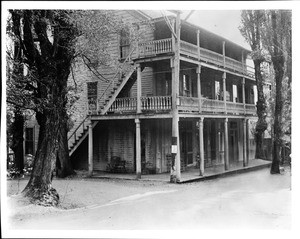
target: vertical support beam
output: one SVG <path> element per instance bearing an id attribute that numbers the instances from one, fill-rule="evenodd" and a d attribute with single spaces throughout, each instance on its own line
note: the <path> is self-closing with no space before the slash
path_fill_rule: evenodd
<path id="1" fill-rule="evenodd" d="M 89 132 L 88 137 L 88 172 L 89 176 L 92 176 L 93 172 L 93 130 L 92 121 L 90 120 L 88 127 L 88 134 Z"/>
<path id="2" fill-rule="evenodd" d="M 175 47 L 176 43 L 176 40 L 174 34 L 171 34 L 172 38 L 172 49 L 175 53 L 175 51 L 176 45 Z M 172 28 L 175 29 L 175 20 L 173 19 L 171 20 Z"/>
<path id="3" fill-rule="evenodd" d="M 242 92 L 243 96 L 242 94 L 243 99 L 241 100 L 243 100 L 244 114 L 246 114 L 246 109 L 245 94 L 245 79 L 243 76 L 242 83 Z"/>
<path id="4" fill-rule="evenodd" d="M 179 94 L 179 85 L 180 63 L 180 58 L 179 60 L 180 52 L 180 15 L 178 12 L 176 19 L 176 31 L 177 39 L 173 39 L 175 42 L 174 47 L 175 45 L 174 52 L 175 52 L 173 60 L 171 60 L 172 74 L 172 158 L 175 162 L 171 169 L 170 181 L 174 183 L 180 182 L 181 178 L 180 152 L 179 129 L 179 118 L 177 106 L 177 98 Z"/>
<path id="5" fill-rule="evenodd" d="M 227 112 L 227 107 L 226 103 L 227 99 L 225 98 L 227 98 L 226 83 L 226 72 L 223 72 L 222 76 L 223 82 L 223 98 L 225 110 L 225 115 Z"/>
<path id="6" fill-rule="evenodd" d="M 199 122 L 199 140 L 200 146 L 199 144 L 200 156 L 200 161 L 199 163 L 200 176 L 204 176 L 204 144 L 203 129 L 203 125 L 204 117 L 200 117 Z"/>
<path id="7" fill-rule="evenodd" d="M 249 128 L 249 123 L 250 119 L 247 119 L 246 122 L 246 132 L 247 130 L 246 137 L 247 150 L 246 154 L 247 158 L 246 162 L 248 166 L 249 163 L 250 155 L 250 144 L 249 133 L 250 135 Z"/>
<path id="8" fill-rule="evenodd" d="M 172 155 L 172 165 L 170 173 L 170 181 L 171 183 L 175 183 L 180 182 L 181 178 L 181 169 L 180 154 L 179 127 L 179 119 L 178 114 L 177 116 L 173 116 L 172 123 L 172 147 L 171 151 Z"/>
<path id="9" fill-rule="evenodd" d="M 223 60 L 223 66 L 225 69 L 226 63 L 226 57 L 225 46 L 225 42 L 224 40 L 222 46 Z"/>
<path id="10" fill-rule="evenodd" d="M 201 80 L 200 76 L 201 72 L 201 64 L 199 64 L 197 68 L 197 72 L 196 70 L 197 76 L 197 89 L 199 104 L 199 113 L 201 113 L 202 109 L 201 110 L 202 105 L 201 88 Z"/>
<path id="11" fill-rule="evenodd" d="M 198 28 L 197 33 L 197 39 L 198 53 L 197 51 L 198 55 L 198 60 L 199 62 L 201 58 L 200 45 L 200 31 Z"/>
<path id="12" fill-rule="evenodd" d="M 140 121 L 139 119 L 135 119 L 136 129 L 136 177 L 137 179 L 141 179 L 141 138 L 140 125 Z"/>
<path id="13" fill-rule="evenodd" d="M 228 118 L 225 118 L 224 124 L 225 128 L 224 126 L 225 132 L 225 140 L 224 138 L 225 142 L 225 163 L 224 161 L 225 170 L 226 172 L 229 168 L 229 153 L 228 138 Z"/>
<path id="14" fill-rule="evenodd" d="M 244 167 L 248 166 L 247 159 L 247 126 L 246 119 L 243 119 L 243 165 Z"/>
<path id="15" fill-rule="evenodd" d="M 141 70 L 141 66 L 139 63 L 137 66 L 137 112 L 138 114 L 141 113 L 141 89 L 142 91 L 141 82 L 141 77 L 142 79 Z"/>

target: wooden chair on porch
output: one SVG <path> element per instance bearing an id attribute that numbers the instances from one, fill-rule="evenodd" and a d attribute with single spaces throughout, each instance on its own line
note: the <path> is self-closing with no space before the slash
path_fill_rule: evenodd
<path id="1" fill-rule="evenodd" d="M 107 171 L 111 172 L 112 173 L 124 173 L 128 172 L 126 170 L 125 164 L 126 166 L 126 161 L 121 159 L 120 157 L 116 156 L 112 156 L 110 161 L 107 165 Z"/>

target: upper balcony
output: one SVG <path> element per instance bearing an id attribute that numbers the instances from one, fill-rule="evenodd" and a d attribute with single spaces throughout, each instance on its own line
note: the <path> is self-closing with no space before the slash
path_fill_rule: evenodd
<path id="1" fill-rule="evenodd" d="M 199 112 L 203 114 L 216 114 L 225 113 L 235 115 L 256 115 L 256 106 L 253 104 L 246 104 L 227 101 L 226 103 L 223 101 L 204 98 L 200 100 L 196 97 L 189 97 L 179 96 L 177 99 L 177 106 L 180 113 L 197 113 Z M 141 97 L 141 109 L 142 113 L 170 113 L 172 109 L 172 96 L 149 96 L 147 97 Z M 113 114 L 135 114 L 137 110 L 137 98 L 131 98 L 117 98 L 111 106 L 108 111 L 108 113 Z"/>
<path id="2" fill-rule="evenodd" d="M 254 77 L 254 68 L 241 62 L 213 51 L 206 49 L 185 41 L 181 40 L 180 43 L 180 55 L 188 57 L 196 60 L 200 62 L 204 62 L 209 64 L 215 66 L 227 69 L 231 72 L 235 72 L 252 78 Z M 138 46 L 138 51 L 137 58 L 140 59 L 147 58 L 151 58 L 155 57 L 174 53 L 174 49 L 172 42 L 172 38 L 168 38 L 166 39 L 156 40 L 147 42 L 139 43 Z"/>

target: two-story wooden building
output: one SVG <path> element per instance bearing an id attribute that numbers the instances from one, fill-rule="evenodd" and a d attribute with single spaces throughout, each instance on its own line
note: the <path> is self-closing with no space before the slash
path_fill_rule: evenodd
<path id="1" fill-rule="evenodd" d="M 222 164 L 228 171 L 231 163 L 243 161 L 245 166 L 254 156 L 254 141 L 251 132 L 251 121 L 255 120 L 256 110 L 255 103 L 256 89 L 253 69 L 246 64 L 248 50 L 222 37 L 180 19 L 180 14 L 172 16 L 152 17 L 151 12 L 133 11 L 115 11 L 122 19 L 133 23 L 144 32 L 142 40 L 132 43 L 127 39 L 128 32 L 111 38 L 111 50 L 113 55 L 124 64 L 121 70 L 98 68 L 110 81 L 101 83 L 92 73 L 86 73 L 79 67 L 76 73 L 81 74 L 83 93 L 77 103 L 78 113 L 74 118 L 75 126 L 69 133 L 70 156 L 75 168 L 83 168 L 91 171 L 113 171 L 137 173 L 138 179 L 142 173 L 162 173 L 171 171 L 172 180 L 179 181 L 181 171 L 192 165 L 199 167 L 200 175 L 205 173 L 205 168 Z"/>

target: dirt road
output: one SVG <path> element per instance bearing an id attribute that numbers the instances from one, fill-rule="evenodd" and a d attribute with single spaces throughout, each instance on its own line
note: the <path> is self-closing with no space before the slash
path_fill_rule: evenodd
<path id="1" fill-rule="evenodd" d="M 290 187 L 291 181 L 290 172 L 288 171 L 281 175 L 269 175 L 269 169 L 263 169 L 256 171 L 202 182 L 178 185 L 154 182 L 109 180 L 82 180 L 78 179 L 68 180 L 54 180 L 53 185 L 59 191 L 61 198 L 61 207 L 57 209 L 28 205 L 17 196 L 9 196 L 8 203 L 11 208 L 9 220 L 10 229 L 47 229 L 59 229 L 72 230 L 77 229 L 112 230 L 117 229 L 132 230 L 184 229 L 200 230 L 205 229 L 289 229 L 291 225 L 291 192 Z M 8 181 L 8 194 L 12 195 L 22 189 L 26 185 L 26 180 L 16 181 Z"/>

